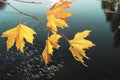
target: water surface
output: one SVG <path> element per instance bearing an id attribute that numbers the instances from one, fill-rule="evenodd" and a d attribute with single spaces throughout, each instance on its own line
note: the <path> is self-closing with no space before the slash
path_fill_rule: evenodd
<path id="1" fill-rule="evenodd" d="M 120 61 L 120 31 L 118 27 L 119 25 L 120 27 L 120 18 L 119 11 L 120 13 L 120 8 L 118 5 L 117 7 L 117 2 L 102 1 L 94 0 L 76 0 L 71 6 L 70 10 L 69 8 L 68 10 L 74 13 L 74 16 L 73 16 L 67 20 L 68 24 L 69 24 L 69 28 L 63 30 L 59 29 L 61 30 L 59 32 L 64 34 L 69 37 L 68 38 L 72 39 L 74 34 L 81 31 L 86 30 L 92 30 L 91 34 L 90 35 L 87 39 L 91 40 L 92 41 L 97 45 L 86 52 L 87 56 L 91 58 L 90 60 L 85 60 L 87 65 L 89 66 L 88 68 L 84 67 L 80 62 L 75 61 L 70 52 L 67 50 L 69 45 L 65 42 L 61 40 L 60 42 L 61 46 L 60 50 L 55 52 L 56 55 L 60 55 L 63 57 L 64 61 L 63 68 L 60 69 L 60 71 L 56 72 L 55 76 L 53 76 L 52 80 L 119 80 L 120 78 L 119 76 L 120 72 Z M 19 9 L 34 16 L 39 16 L 42 18 L 41 20 L 43 24 L 46 24 L 46 19 L 45 15 L 47 11 L 52 4 L 52 3 L 43 0 L 39 0 L 43 3 L 39 5 L 37 4 L 30 4 L 17 2 L 13 0 L 8 0 L 8 2 L 15 6 Z M 23 21 L 23 23 L 29 26 L 35 30 L 38 34 L 34 37 L 36 37 L 34 44 L 34 46 L 38 51 L 40 55 L 44 48 L 45 42 L 44 40 L 47 38 L 47 30 L 45 29 L 45 25 L 38 23 L 33 19 L 27 16 L 24 16 Z M 13 9 L 8 6 L 6 6 L 6 7 L 0 10 L 0 33 L 2 36 L 2 32 L 15 26 L 19 23 L 19 13 Z M 0 49 L 1 55 L 7 52 L 6 51 L 5 39 L 0 38 L 0 42 L 1 46 Z"/>

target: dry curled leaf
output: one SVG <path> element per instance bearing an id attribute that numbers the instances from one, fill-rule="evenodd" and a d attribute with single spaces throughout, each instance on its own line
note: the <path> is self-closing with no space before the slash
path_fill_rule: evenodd
<path id="1" fill-rule="evenodd" d="M 54 52 L 53 48 L 58 49 L 59 47 L 58 40 L 62 37 L 58 34 L 53 34 L 49 37 L 48 38 L 46 41 L 46 45 L 44 50 L 42 54 L 43 58 L 44 61 L 46 65 L 48 64 L 51 59 L 51 55 L 53 55 L 53 50 Z"/>
<path id="2" fill-rule="evenodd" d="M 74 15 L 70 12 L 64 11 L 65 8 L 69 8 L 69 5 L 74 1 L 64 1 L 62 0 L 54 4 L 50 10 L 48 11 L 46 17 L 47 15 L 47 20 L 48 20 L 47 24 L 47 28 L 53 32 L 57 32 L 57 27 L 63 28 L 68 27 L 68 24 L 66 23 L 66 19 L 71 16 Z"/>
<path id="3" fill-rule="evenodd" d="M 71 51 L 73 56 L 76 60 L 81 62 L 83 65 L 87 66 L 84 62 L 83 58 L 90 59 L 86 56 L 85 51 L 85 49 L 90 49 L 88 48 L 92 47 L 96 45 L 94 44 L 90 41 L 85 39 L 89 34 L 91 31 L 89 30 L 85 30 L 87 31 L 79 32 L 76 34 L 75 35 L 73 40 L 69 40 L 70 46 L 69 50 Z"/>
<path id="4" fill-rule="evenodd" d="M 23 53 L 24 52 L 24 48 L 25 44 L 24 46 L 25 42 L 24 39 L 26 39 L 26 41 L 32 44 L 33 44 L 33 38 L 34 40 L 33 34 L 36 34 L 36 32 L 32 29 L 25 25 L 21 24 L 20 24 L 15 27 L 11 29 L 4 32 L 3 31 L 2 37 L 7 37 L 7 42 L 6 40 L 7 45 L 7 49 L 8 51 L 10 47 L 11 48 L 14 44 L 16 41 L 16 45 L 17 49 L 18 49 Z"/>

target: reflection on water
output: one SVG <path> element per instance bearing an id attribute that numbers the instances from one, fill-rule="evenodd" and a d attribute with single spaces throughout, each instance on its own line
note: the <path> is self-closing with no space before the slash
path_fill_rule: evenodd
<path id="1" fill-rule="evenodd" d="M 102 9 L 103 9 L 106 16 L 106 20 L 109 21 L 111 21 L 113 16 L 113 13 L 110 13 L 113 11 L 115 11 L 116 0 L 115 2 L 113 2 L 109 0 L 104 1 L 104 0 L 102 2 Z M 111 12 L 109 12 L 110 10 Z"/>
<path id="2" fill-rule="evenodd" d="M 115 31 L 114 36 L 114 45 L 117 49 L 120 45 L 120 30 L 116 30 L 118 31 Z"/>
<path id="3" fill-rule="evenodd" d="M 4 9 L 6 5 L 7 4 L 5 4 L 1 2 L 0 3 L 0 10 Z M 7 0 L 3 0 L 5 1 Z"/>
<path id="4" fill-rule="evenodd" d="M 119 28 L 120 24 L 120 5 L 118 4 L 118 0 L 105 0 L 103 1 L 102 2 L 102 9 L 103 9 L 106 16 L 106 20 L 110 23 L 112 33 L 113 31 L 114 33 L 114 45 L 117 49 L 120 45 L 120 26 Z"/>
<path id="5" fill-rule="evenodd" d="M 0 55 L 0 80 L 44 80 L 51 79 L 55 74 L 55 72 L 59 70 L 60 67 L 61 69 L 62 65 L 63 62 L 59 63 L 56 63 L 56 64 L 53 62 L 49 63 L 51 64 L 47 66 L 45 66 L 41 56 L 38 50 L 34 47 L 30 45 L 27 45 L 27 47 L 25 47 L 25 51 L 24 54 L 22 54 L 18 51 L 16 51 L 16 49 L 11 50 L 8 54 L 7 52 L 3 54 L 1 52 Z"/>

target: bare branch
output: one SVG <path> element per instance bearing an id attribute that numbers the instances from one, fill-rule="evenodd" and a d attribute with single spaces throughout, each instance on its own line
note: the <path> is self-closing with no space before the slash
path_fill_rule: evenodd
<path id="1" fill-rule="evenodd" d="M 0 0 L 0 2 L 1 2 L 9 6 L 14 9 L 20 13 L 21 13 L 32 18 L 33 18 L 38 21 L 40 18 L 39 17 L 35 17 L 22 11 L 18 9 L 9 3 L 5 2 L 7 1 Z"/>
<path id="2" fill-rule="evenodd" d="M 30 3 L 37 4 L 41 4 L 41 2 L 35 2 L 31 1 L 33 2 L 28 1 L 18 0 L 14 0 L 16 1 L 26 3 Z"/>

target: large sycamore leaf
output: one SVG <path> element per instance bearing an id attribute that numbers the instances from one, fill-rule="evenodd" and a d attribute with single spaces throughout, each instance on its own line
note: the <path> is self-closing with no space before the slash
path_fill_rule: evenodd
<path id="1" fill-rule="evenodd" d="M 83 58 L 90 59 L 86 56 L 85 52 L 85 49 L 89 49 L 91 47 L 96 45 L 94 44 L 90 41 L 85 39 L 89 34 L 91 31 L 89 30 L 84 30 L 86 31 L 76 33 L 74 37 L 74 39 L 70 40 L 69 39 L 70 46 L 69 50 L 71 51 L 73 56 L 76 60 L 81 62 L 83 65 L 87 66 L 84 62 Z"/>
<path id="2" fill-rule="evenodd" d="M 46 65 L 48 64 L 51 59 L 51 55 L 53 55 L 53 50 L 54 52 L 53 48 L 58 49 L 59 47 L 58 40 L 62 37 L 58 34 L 53 34 L 49 37 L 48 38 L 46 41 L 46 45 L 44 50 L 42 54 L 43 58 L 44 61 Z"/>
<path id="3" fill-rule="evenodd" d="M 47 28 L 53 32 L 57 32 L 57 27 L 63 28 L 68 27 L 68 24 L 66 23 L 66 19 L 71 16 L 74 15 L 70 12 L 64 11 L 65 8 L 69 8 L 69 5 L 74 1 L 68 1 L 60 0 L 59 2 L 55 3 L 49 11 L 48 10 L 46 17 L 47 15 L 47 20 L 48 20 L 47 24 Z"/>
<path id="4" fill-rule="evenodd" d="M 10 47 L 11 48 L 14 44 L 16 41 L 16 45 L 17 49 L 19 49 L 23 54 L 24 50 L 24 45 L 25 47 L 24 43 L 25 45 L 24 39 L 26 39 L 26 41 L 32 44 L 33 44 L 33 38 L 34 40 L 33 34 L 36 34 L 36 32 L 32 29 L 25 25 L 21 24 L 20 24 L 15 27 L 11 29 L 4 32 L 3 31 L 2 37 L 7 37 L 7 42 L 6 40 L 7 45 L 7 49 L 8 51 Z"/>

